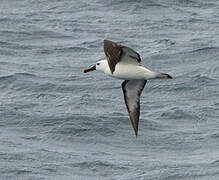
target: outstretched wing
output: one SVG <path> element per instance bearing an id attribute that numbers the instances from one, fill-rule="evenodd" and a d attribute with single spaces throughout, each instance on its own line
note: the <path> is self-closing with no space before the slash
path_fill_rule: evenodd
<path id="1" fill-rule="evenodd" d="M 140 97 L 145 85 L 147 81 L 145 80 L 125 80 L 122 84 L 122 86 L 125 102 L 130 119 L 136 136 L 138 135 L 138 129 L 140 110 Z"/>
<path id="2" fill-rule="evenodd" d="M 136 52 L 130 48 L 124 46 L 114 42 L 108 40 L 104 40 L 104 51 L 110 68 L 112 75 L 115 70 L 115 65 L 121 61 L 127 61 L 136 63 L 140 63 L 141 61 L 140 55 Z"/>

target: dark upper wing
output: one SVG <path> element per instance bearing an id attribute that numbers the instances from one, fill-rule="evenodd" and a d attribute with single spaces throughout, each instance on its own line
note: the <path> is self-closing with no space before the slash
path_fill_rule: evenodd
<path id="1" fill-rule="evenodd" d="M 108 40 L 104 40 L 104 51 L 107 58 L 108 63 L 111 71 L 113 73 L 115 69 L 116 64 L 121 61 L 128 60 L 134 61 L 140 63 L 141 61 L 140 55 L 136 52 L 130 48 L 126 47 L 114 42 Z"/>
<path id="2" fill-rule="evenodd" d="M 140 110 L 140 96 L 145 85 L 147 81 L 145 80 L 125 80 L 122 84 L 122 86 L 125 102 L 130 119 L 136 136 L 138 135 L 138 129 Z"/>

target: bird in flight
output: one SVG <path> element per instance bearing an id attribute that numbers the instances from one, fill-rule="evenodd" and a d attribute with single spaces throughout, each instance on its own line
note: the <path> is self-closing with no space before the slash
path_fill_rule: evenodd
<path id="1" fill-rule="evenodd" d="M 121 84 L 124 96 L 125 104 L 136 136 L 137 138 L 138 133 L 138 129 L 140 110 L 140 97 L 145 85 L 147 80 L 156 79 L 173 79 L 169 74 L 163 73 L 154 72 L 140 65 L 141 59 L 139 54 L 135 51 L 130 48 L 108 40 L 104 40 L 104 50 L 106 58 L 97 62 L 96 64 L 84 69 L 84 73 L 95 70 L 99 70 L 112 77 L 119 79 L 124 80 L 122 84 Z"/>

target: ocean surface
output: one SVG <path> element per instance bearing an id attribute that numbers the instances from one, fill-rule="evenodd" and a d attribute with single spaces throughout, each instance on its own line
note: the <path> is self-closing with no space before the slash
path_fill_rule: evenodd
<path id="1" fill-rule="evenodd" d="M 0 180 L 178 180 L 219 180 L 219 0 L 116 0 L 1 0 L 0 9 Z M 126 109 L 121 88 L 122 81 L 108 77 L 99 71 L 84 74 L 81 70 L 91 65 L 104 56 L 103 47 L 103 39 L 115 41 L 134 49 L 141 55 L 143 65 L 154 71 L 167 73 L 173 76 L 173 80 L 152 80 L 147 83 L 141 97 L 141 111 L 139 129 L 139 137 L 135 137 Z"/>

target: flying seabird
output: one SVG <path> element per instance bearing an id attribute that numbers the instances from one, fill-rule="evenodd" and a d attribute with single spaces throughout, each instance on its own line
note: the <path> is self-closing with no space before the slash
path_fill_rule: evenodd
<path id="1" fill-rule="evenodd" d="M 108 40 L 104 40 L 104 50 L 106 57 L 106 59 L 98 61 L 95 65 L 91 66 L 88 68 L 84 69 L 84 73 L 95 70 L 99 70 L 110 76 L 123 80 L 125 81 L 121 84 L 124 96 L 125 103 L 136 137 L 138 134 L 138 129 L 140 110 L 140 97 L 145 85 L 147 80 L 154 79 L 173 79 L 169 74 L 163 73 L 154 72 L 140 65 L 141 59 L 139 54 L 135 51 L 130 48 Z"/>

